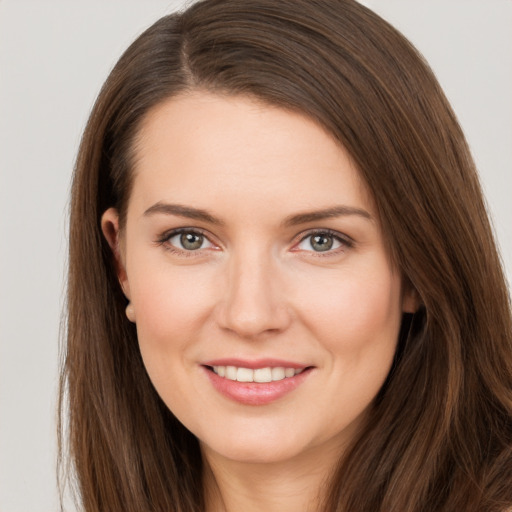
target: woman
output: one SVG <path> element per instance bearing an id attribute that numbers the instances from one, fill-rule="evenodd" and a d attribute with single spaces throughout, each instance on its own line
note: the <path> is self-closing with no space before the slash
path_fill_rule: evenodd
<path id="1" fill-rule="evenodd" d="M 509 298 L 473 163 L 457 121 L 430 70 L 407 41 L 375 14 L 353 1 L 208 0 L 156 22 L 127 50 L 108 78 L 91 115 L 78 156 L 72 195 L 68 305 L 68 341 L 61 396 L 69 395 L 69 443 L 84 510 L 230 511 L 234 510 L 389 511 L 507 511 L 512 505 L 512 330 Z"/>

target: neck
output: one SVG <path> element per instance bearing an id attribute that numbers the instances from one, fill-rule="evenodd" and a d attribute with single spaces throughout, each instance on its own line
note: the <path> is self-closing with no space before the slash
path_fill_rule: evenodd
<path id="1" fill-rule="evenodd" d="M 330 477 L 336 466 L 340 454 L 340 450 L 333 450 L 320 456 L 317 451 L 312 457 L 305 453 L 286 461 L 262 463 L 241 462 L 227 459 L 203 446 L 202 448 L 205 461 L 205 491 L 207 512 L 262 512 L 319 512 L 321 508 L 321 501 Z"/>

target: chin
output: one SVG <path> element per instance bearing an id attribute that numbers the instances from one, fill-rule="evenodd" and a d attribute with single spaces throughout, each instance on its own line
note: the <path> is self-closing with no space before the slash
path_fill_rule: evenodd
<path id="1" fill-rule="evenodd" d="M 200 440 L 201 448 L 206 457 L 210 454 L 215 454 L 229 460 L 249 464 L 274 464 L 292 460 L 304 454 L 317 444 L 312 441 L 311 436 L 300 435 L 296 432 L 281 428 L 277 431 L 261 426 L 257 430 L 245 431 L 243 435 L 239 432 L 228 433 L 220 439 L 210 438 L 204 442 Z"/>
<path id="2" fill-rule="evenodd" d="M 228 446 L 212 447 L 201 443 L 201 448 L 203 453 L 206 457 L 213 452 L 225 459 L 242 464 L 275 464 L 288 461 L 293 459 L 301 453 L 301 449 L 283 446 L 282 443 L 276 444 L 270 443 L 254 442 L 243 444 L 239 442 Z"/>

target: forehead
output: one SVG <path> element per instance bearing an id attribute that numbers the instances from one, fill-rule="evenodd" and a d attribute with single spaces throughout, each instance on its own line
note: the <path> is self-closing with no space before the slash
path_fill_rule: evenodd
<path id="1" fill-rule="evenodd" d="M 144 118 L 134 146 L 134 199 L 146 202 L 159 200 L 195 202 L 199 201 L 214 202 L 222 198 L 233 200 L 237 197 L 243 201 L 277 202 L 282 205 L 297 209 L 344 203 L 363 203 L 367 208 L 372 209 L 370 196 L 350 155 L 332 136 L 317 123 L 302 114 L 269 105 L 249 97 L 239 96 L 223 96 L 201 92 L 194 92 L 172 98 L 153 108 Z"/>

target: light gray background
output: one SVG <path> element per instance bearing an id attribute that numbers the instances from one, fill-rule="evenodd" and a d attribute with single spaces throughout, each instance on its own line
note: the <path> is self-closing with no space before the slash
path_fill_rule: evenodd
<path id="1" fill-rule="evenodd" d="M 55 416 L 59 326 L 64 294 L 67 203 L 71 171 L 81 132 L 95 97 L 110 68 L 134 37 L 158 18 L 185 2 L 157 0 L 89 0 L 85 2 L 25 0 L 0 0 L 0 512 L 44 512 L 58 510 L 55 480 Z M 510 281 L 512 277 L 512 56 L 512 0 L 368 0 L 363 2 L 389 20 L 416 44 L 430 62 L 451 101 L 465 131 L 479 168 Z"/>

